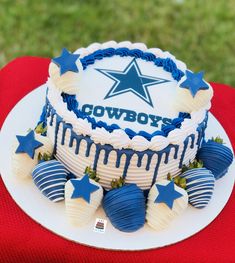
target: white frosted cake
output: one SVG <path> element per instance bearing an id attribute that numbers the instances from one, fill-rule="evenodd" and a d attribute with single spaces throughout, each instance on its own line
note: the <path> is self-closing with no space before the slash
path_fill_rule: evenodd
<path id="1" fill-rule="evenodd" d="M 68 70 L 63 75 L 56 59 L 52 60 L 49 67 L 48 91 L 45 109 L 48 127 L 48 135 L 52 142 L 55 142 L 55 156 L 74 174 L 79 178 L 83 175 L 85 167 L 90 166 L 94 168 L 100 176 L 100 184 L 106 189 L 110 189 L 110 182 L 122 176 L 129 183 L 135 183 L 143 190 L 150 188 L 157 179 L 166 178 L 167 174 L 177 175 L 184 164 L 187 164 L 194 159 L 198 149 L 204 137 L 207 121 L 207 112 L 210 107 L 210 102 L 213 92 L 211 87 L 208 83 L 201 79 L 203 85 L 194 92 L 187 87 L 183 88 L 181 84 L 186 80 L 187 69 L 186 65 L 167 52 L 163 52 L 157 48 L 148 48 L 142 43 L 131 43 L 127 41 L 118 43 L 111 41 L 103 44 L 94 43 L 86 48 L 80 48 L 74 54 L 77 71 Z M 64 50 L 65 57 L 68 51 Z"/>
<path id="2" fill-rule="evenodd" d="M 85 48 L 80 48 L 74 54 L 63 48 L 61 55 L 53 59 L 49 66 L 49 77 L 46 85 L 47 89 L 46 102 L 38 126 L 25 135 L 16 135 L 17 142 L 13 145 L 13 173 L 19 177 L 31 178 L 45 197 L 54 202 L 65 200 L 65 212 L 71 224 L 81 227 L 90 220 L 94 219 L 96 211 L 101 204 L 106 216 L 117 230 L 127 232 L 133 232 L 143 227 L 146 223 L 156 231 L 168 227 L 173 219 L 183 213 L 189 204 L 200 209 L 208 205 L 212 197 L 216 180 L 225 175 L 233 160 L 232 151 L 224 145 L 222 139 L 218 137 L 205 141 L 205 133 L 213 90 L 203 78 L 204 72 L 195 73 L 187 69 L 186 65 L 168 52 L 164 52 L 157 48 L 148 48 L 142 43 L 133 44 L 127 41 L 118 43 L 112 41 L 102 44 L 95 43 Z M 103 219 L 95 224 L 96 231 L 104 231 Z"/>

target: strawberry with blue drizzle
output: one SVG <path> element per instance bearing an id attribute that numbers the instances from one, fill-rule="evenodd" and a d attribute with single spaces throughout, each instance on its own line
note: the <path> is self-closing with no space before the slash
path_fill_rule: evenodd
<path id="1" fill-rule="evenodd" d="M 113 180 L 111 183 L 112 189 L 104 196 L 103 203 L 103 207 L 106 214 L 109 218 L 113 226 L 119 230 L 125 232 L 133 232 L 139 229 L 144 226 L 145 220 L 145 198 L 142 190 L 135 184 L 125 184 L 124 180 L 121 176 L 118 180 Z"/>
<path id="2" fill-rule="evenodd" d="M 197 159 L 202 160 L 204 165 L 207 169 L 211 170 L 216 180 L 224 176 L 227 172 L 230 165 L 232 164 L 233 160 L 233 154 L 230 148 L 229 148 L 223 144 L 223 140 L 219 137 L 213 138 L 212 136 L 212 139 L 203 144 L 201 148 L 199 150 L 197 154 Z"/>

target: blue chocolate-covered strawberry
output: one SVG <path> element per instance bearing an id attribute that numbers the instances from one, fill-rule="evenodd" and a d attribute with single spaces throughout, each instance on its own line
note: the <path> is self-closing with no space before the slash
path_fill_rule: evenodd
<path id="1" fill-rule="evenodd" d="M 214 175 L 213 175 L 211 171 L 203 167 L 203 163 L 200 161 L 195 161 L 191 163 L 190 163 L 188 167 L 184 166 L 182 170 L 184 172 L 178 176 L 174 179 L 175 183 L 181 186 L 182 180 L 182 179 L 187 181 L 183 181 L 184 186 L 186 191 L 187 191 L 189 199 L 189 203 L 196 208 L 203 208 L 207 206 L 212 197 L 214 191 L 215 181 Z"/>
<path id="2" fill-rule="evenodd" d="M 222 177 L 227 173 L 228 169 L 231 164 L 233 160 L 233 155 L 231 149 L 224 145 L 223 140 L 219 137 L 215 137 L 217 138 L 213 138 L 207 142 L 202 145 L 197 154 L 197 159 L 202 160 L 204 165 L 207 169 L 211 170 L 216 179 L 218 179 Z"/>
<path id="3" fill-rule="evenodd" d="M 120 176 L 119 180 L 113 180 L 111 184 L 113 189 L 108 192 L 104 197 L 103 202 L 103 207 L 106 214 L 109 218 L 113 226 L 119 230 L 125 232 L 133 232 L 139 229 L 144 226 L 145 220 L 145 212 L 146 208 L 145 199 L 143 192 L 136 184 L 124 184 L 124 180 Z"/>
<path id="4" fill-rule="evenodd" d="M 68 171 L 62 163 L 57 160 L 52 160 L 46 155 L 42 156 L 39 156 L 39 158 L 43 158 L 39 161 L 39 164 L 35 166 L 35 167 L 32 172 L 32 177 L 35 184 L 42 193 L 53 202 L 57 202 L 63 200 L 64 198 L 65 184 L 67 180 L 67 176 L 70 175 Z"/>

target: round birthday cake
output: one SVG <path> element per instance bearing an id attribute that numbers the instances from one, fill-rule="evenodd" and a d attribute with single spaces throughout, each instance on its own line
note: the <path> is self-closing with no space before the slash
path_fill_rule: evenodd
<path id="1" fill-rule="evenodd" d="M 120 42 L 110 41 L 103 44 L 95 43 L 85 48 L 81 48 L 73 53 L 64 48 L 59 56 L 52 59 L 49 68 L 49 77 L 46 84 L 47 88 L 46 101 L 37 127 L 25 135 L 18 135 L 13 154 L 13 173 L 19 176 L 32 178 L 39 189 L 48 199 L 54 202 L 65 200 L 66 213 L 71 223 L 79 226 L 85 224 L 101 204 L 107 216 L 114 227 L 122 231 L 131 232 L 138 230 L 147 222 L 150 226 L 157 230 L 167 227 L 172 219 L 186 209 L 189 203 L 197 208 L 204 208 L 209 202 L 213 193 L 215 181 L 225 174 L 233 159 L 232 151 L 222 143 L 221 138 L 214 138 L 206 143 L 205 134 L 213 90 L 209 83 L 204 80 L 204 72 L 191 72 L 183 62 L 178 60 L 172 55 L 157 48 L 148 48 L 142 43 Z"/>

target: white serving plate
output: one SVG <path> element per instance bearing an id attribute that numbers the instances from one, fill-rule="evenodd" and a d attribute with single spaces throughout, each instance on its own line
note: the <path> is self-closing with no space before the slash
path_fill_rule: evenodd
<path id="1" fill-rule="evenodd" d="M 105 233 L 94 232 L 94 227 L 96 218 L 107 219 L 101 207 L 89 223 L 81 228 L 70 226 L 66 219 L 64 202 L 57 203 L 53 203 L 44 197 L 35 186 L 32 180 L 28 179 L 24 180 L 17 178 L 11 173 L 11 146 L 16 134 L 24 134 L 30 128 L 34 127 L 39 119 L 40 113 L 45 101 L 45 96 L 46 86 L 41 86 L 26 96 L 16 104 L 6 119 L 3 125 L 0 138 L 0 169 L 3 180 L 11 196 L 23 211 L 34 220 L 52 232 L 72 241 L 83 244 L 99 248 L 118 250 L 142 250 L 160 247 L 176 243 L 189 237 L 195 234 L 204 228 L 216 218 L 224 207 L 230 197 L 233 187 L 235 175 L 235 166 L 233 162 L 226 176 L 216 182 L 215 191 L 210 204 L 204 209 L 200 210 L 189 206 L 185 213 L 174 220 L 169 228 L 160 232 L 155 231 L 145 224 L 143 228 L 133 233 L 126 233 L 116 230 L 108 220 Z M 210 115 L 206 135 L 208 138 L 218 135 L 223 138 L 227 145 L 232 148 L 231 144 L 227 135 L 223 128 L 211 113 Z"/>

